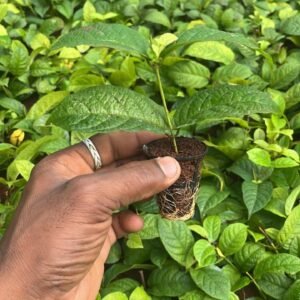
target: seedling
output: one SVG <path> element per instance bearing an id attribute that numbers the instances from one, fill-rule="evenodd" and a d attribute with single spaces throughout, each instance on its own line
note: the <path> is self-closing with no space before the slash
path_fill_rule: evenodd
<path id="1" fill-rule="evenodd" d="M 108 84 L 85 89 L 66 97 L 64 101 L 54 110 L 50 121 L 68 130 L 91 132 L 108 132 L 116 130 L 125 130 L 129 131 L 146 130 L 167 134 L 170 138 L 152 143 L 143 147 L 148 157 L 171 155 L 179 161 L 183 173 L 174 185 L 159 195 L 159 204 L 162 215 L 170 219 L 185 220 L 189 218 L 194 214 L 195 196 L 199 183 L 201 162 L 206 151 L 206 146 L 195 138 L 190 139 L 181 137 L 187 127 L 193 131 L 195 135 L 202 129 L 219 123 L 229 118 L 241 118 L 246 115 L 257 113 L 271 113 L 276 111 L 277 107 L 267 94 L 245 86 L 235 86 L 223 85 L 196 92 L 186 99 L 181 99 L 169 110 L 161 74 L 161 67 L 168 75 L 168 79 L 176 82 L 179 86 L 183 84 L 183 80 L 193 81 L 193 72 L 205 72 L 205 67 L 197 63 L 196 59 L 207 45 L 207 41 L 227 42 L 254 49 L 257 45 L 252 41 L 239 34 L 233 34 L 201 26 L 185 31 L 179 36 L 169 33 L 150 39 L 135 30 L 119 24 L 98 24 L 77 29 L 61 37 L 53 46 L 53 51 L 65 47 L 77 47 L 81 45 L 110 48 L 127 53 L 131 57 L 137 57 L 148 70 L 152 71 L 155 77 L 161 100 L 161 105 L 141 93 L 132 90 L 128 87 L 113 86 Z M 180 73 L 181 68 L 184 72 L 190 68 L 189 76 Z M 190 85 L 199 88 L 198 81 Z"/>

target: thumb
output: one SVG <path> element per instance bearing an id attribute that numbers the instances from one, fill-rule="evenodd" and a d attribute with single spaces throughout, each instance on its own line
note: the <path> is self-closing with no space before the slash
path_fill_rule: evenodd
<path id="1" fill-rule="evenodd" d="M 173 157 L 163 157 L 151 160 L 132 162 L 106 172 L 96 172 L 90 175 L 87 175 L 89 184 L 92 192 L 98 195 L 97 199 L 101 198 L 101 204 L 106 206 L 113 210 L 126 206 L 139 200 L 142 200 L 148 198 L 157 193 L 160 192 L 168 187 L 176 181 L 180 175 L 180 165 Z"/>

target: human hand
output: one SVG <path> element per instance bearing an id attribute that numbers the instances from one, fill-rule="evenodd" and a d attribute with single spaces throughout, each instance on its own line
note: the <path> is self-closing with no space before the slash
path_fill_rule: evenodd
<path id="1" fill-rule="evenodd" d="M 129 211 L 113 214 L 114 211 L 140 200 L 145 199 L 163 190 L 176 181 L 180 173 L 180 166 L 174 159 L 169 157 L 151 160 L 134 161 L 140 153 L 141 145 L 161 137 L 151 133 L 142 132 L 138 133 L 115 133 L 108 135 L 97 135 L 92 139 L 102 158 L 103 168 L 95 172 L 93 170 L 93 158 L 83 143 L 71 147 L 46 157 L 34 169 L 12 222 L 1 242 L 0 249 L 0 299 L 41 299 L 45 300 L 50 299 L 94 300 L 99 290 L 104 269 L 104 265 L 110 249 L 116 239 L 128 233 L 142 229 L 143 223 L 140 217 Z"/>

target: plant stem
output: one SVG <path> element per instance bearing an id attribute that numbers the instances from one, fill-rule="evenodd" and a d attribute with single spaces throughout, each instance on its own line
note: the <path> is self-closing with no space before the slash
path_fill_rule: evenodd
<path id="1" fill-rule="evenodd" d="M 261 288 L 257 282 L 254 278 L 249 272 L 246 272 L 246 274 L 252 281 L 255 286 L 256 286 L 260 293 L 263 298 L 263 299 L 267 299 L 266 298 Z"/>
<path id="2" fill-rule="evenodd" d="M 159 87 L 161 97 L 165 113 L 168 124 L 170 131 L 171 136 L 175 152 L 178 153 L 178 149 L 175 137 L 173 133 L 173 128 L 172 123 L 170 119 L 169 112 L 168 110 L 164 92 L 162 84 L 158 65 L 155 65 L 155 67 L 156 75 Z"/>

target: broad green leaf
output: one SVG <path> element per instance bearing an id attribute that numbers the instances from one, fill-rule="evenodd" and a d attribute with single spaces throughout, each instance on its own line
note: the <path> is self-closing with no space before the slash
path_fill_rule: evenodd
<path id="1" fill-rule="evenodd" d="M 208 235 L 208 240 L 211 242 L 215 242 L 217 239 L 220 233 L 221 229 L 221 220 L 219 216 L 209 216 L 204 219 L 203 226 L 206 231 Z"/>
<path id="2" fill-rule="evenodd" d="M 265 150 L 258 148 L 254 148 L 252 149 L 247 151 L 248 156 L 251 161 L 259 166 L 267 167 L 271 167 L 272 165 L 270 153 Z"/>
<path id="3" fill-rule="evenodd" d="M 208 241 L 204 240 L 199 240 L 194 244 L 193 249 L 194 256 L 198 263 L 199 267 L 205 267 L 214 264 L 216 261 L 216 253 L 215 249 Z"/>
<path id="4" fill-rule="evenodd" d="M 280 231 L 279 230 L 278 239 L 279 243 L 286 249 L 289 249 L 292 242 L 294 238 L 300 236 L 300 207 L 298 204 L 291 212 L 287 219 L 286 219 L 284 224 Z"/>
<path id="5" fill-rule="evenodd" d="M 231 166 L 226 170 L 228 170 L 239 176 L 246 181 L 250 181 L 254 180 L 259 181 L 263 181 L 267 179 L 272 175 L 273 169 L 274 168 L 260 166 L 251 162 L 248 158 L 247 156 L 243 156 L 243 157 L 235 161 L 232 166 Z"/>
<path id="6" fill-rule="evenodd" d="M 10 110 L 16 113 L 21 116 L 25 115 L 26 109 L 25 105 L 20 102 L 16 100 L 11 98 L 3 97 L 4 98 L 0 98 L 0 107 L 2 107 L 6 109 Z"/>
<path id="7" fill-rule="evenodd" d="M 271 201 L 267 204 L 264 209 L 273 213 L 281 217 L 286 218 L 285 206 L 289 193 L 289 188 L 287 187 L 275 187 L 277 188 L 273 188 Z"/>
<path id="8" fill-rule="evenodd" d="M 280 157 L 282 158 L 278 158 L 273 161 L 272 162 L 272 166 L 275 168 L 291 168 L 299 166 L 299 163 L 298 163 L 294 160 L 290 158 L 286 157 Z"/>
<path id="9" fill-rule="evenodd" d="M 219 247 L 224 255 L 227 256 L 231 255 L 239 251 L 244 245 L 246 241 L 247 237 L 247 226 L 243 224 L 239 223 L 235 223 L 227 226 L 222 233 L 220 237 L 219 243 Z"/>
<path id="10" fill-rule="evenodd" d="M 122 292 L 128 295 L 137 287 L 141 284 L 137 281 L 129 278 L 121 278 L 123 279 L 119 279 L 112 282 L 106 287 L 105 288 L 101 288 L 101 296 L 103 297 L 108 294 L 114 292 Z"/>
<path id="11" fill-rule="evenodd" d="M 300 300 L 300 280 L 298 279 L 292 284 L 281 299 L 286 300 Z"/>
<path id="12" fill-rule="evenodd" d="M 124 25 L 118 24 L 112 24 L 98 23 L 93 25 L 76 29 L 65 35 L 61 37 L 58 41 L 53 44 L 52 49 L 55 50 L 64 47 L 75 47 L 81 45 L 86 45 L 96 47 L 105 47 L 112 48 L 125 51 L 132 53 L 133 52 L 145 56 L 150 46 L 149 42 L 138 32 Z"/>
<path id="13" fill-rule="evenodd" d="M 69 91 L 76 92 L 82 89 L 88 88 L 96 86 L 103 85 L 104 83 L 104 78 L 101 76 L 96 75 L 92 74 L 79 74 L 81 75 L 72 76 L 70 79 L 70 84 L 68 88 Z"/>
<path id="14" fill-rule="evenodd" d="M 263 182 L 258 184 L 251 181 L 244 181 L 242 185 L 243 199 L 244 202 L 248 210 L 248 216 L 249 218 L 256 212 L 264 208 L 270 200 L 271 200 L 273 187 L 271 182 L 267 181 L 268 182 Z"/>
<path id="15" fill-rule="evenodd" d="M 289 108 L 295 105 L 300 102 L 300 83 L 298 83 L 294 85 L 285 93 L 286 107 Z"/>
<path id="16" fill-rule="evenodd" d="M 203 292 L 199 290 L 195 290 L 187 293 L 178 299 L 181 300 L 211 300 L 215 300 L 215 298 L 213 298 L 207 295 Z"/>
<path id="17" fill-rule="evenodd" d="M 61 59 L 76 59 L 81 57 L 81 54 L 77 49 L 69 47 L 63 47 L 60 52 L 59 57 Z"/>
<path id="18" fill-rule="evenodd" d="M 103 86 L 99 87 L 95 87 L 83 90 L 75 94 L 68 96 L 53 112 L 49 121 L 68 130 L 72 130 L 90 132 L 107 132 L 117 130 L 125 130 L 129 131 L 148 130 L 160 133 L 168 131 L 168 127 L 165 121 L 163 108 L 145 96 L 133 91 L 121 87 L 111 86 Z"/>
<path id="19" fill-rule="evenodd" d="M 138 233 L 130 233 L 128 236 L 126 243 L 127 247 L 134 249 L 142 249 L 143 247 L 142 239 Z"/>
<path id="20" fill-rule="evenodd" d="M 156 55 L 157 58 L 160 57 L 161 52 L 169 45 L 173 43 L 178 39 L 177 36 L 171 33 L 165 33 L 163 34 L 158 36 L 154 38 L 153 39 L 151 45 L 153 50 Z"/>
<path id="21" fill-rule="evenodd" d="M 251 70 L 248 66 L 234 62 L 231 64 L 217 68 L 215 72 L 214 71 L 213 80 L 214 80 L 221 83 L 237 83 L 241 82 L 246 79 L 252 75 L 252 71 Z"/>
<path id="22" fill-rule="evenodd" d="M 160 11 L 156 9 L 148 9 L 145 14 L 144 19 L 146 21 L 153 23 L 162 25 L 168 28 L 172 27 L 169 19 L 167 15 Z"/>
<path id="23" fill-rule="evenodd" d="M 144 221 L 144 225 L 143 229 L 139 232 L 139 237 L 140 235 L 141 239 L 153 239 L 159 237 L 158 226 L 158 222 L 161 217 L 159 215 L 155 214 L 145 214 L 147 215 L 143 216 Z"/>
<path id="24" fill-rule="evenodd" d="M 299 75 L 299 71 L 300 61 L 299 64 L 287 63 L 277 68 L 273 71 L 271 75 L 270 82 L 271 87 L 275 88 L 276 89 L 282 89 L 286 87 L 292 83 Z"/>
<path id="25" fill-rule="evenodd" d="M 28 51 L 24 44 L 17 40 L 14 40 L 11 45 L 11 54 L 8 67 L 9 70 L 13 75 L 18 76 L 22 75 L 27 71 L 29 67 L 30 59 Z"/>
<path id="26" fill-rule="evenodd" d="M 201 88 L 207 85 L 209 78 L 210 74 L 209 69 L 202 65 L 196 62 L 186 60 L 184 61 L 180 61 L 168 67 L 168 75 L 178 86 L 188 88 Z"/>
<path id="27" fill-rule="evenodd" d="M 37 101 L 31 108 L 28 113 L 26 117 L 27 119 L 31 119 L 33 120 L 38 118 L 42 116 L 58 105 L 68 94 L 68 92 L 64 91 L 59 91 L 55 92 L 52 92 L 44 96 Z"/>
<path id="28" fill-rule="evenodd" d="M 190 225 L 188 226 L 190 230 L 196 233 L 202 237 L 206 238 L 207 240 L 208 236 L 208 233 L 205 228 L 199 225 Z"/>
<path id="29" fill-rule="evenodd" d="M 190 271 L 192 278 L 198 287 L 202 290 L 208 295 L 216 299 L 225 300 L 229 300 L 230 288 L 230 281 L 222 272 L 219 268 L 215 267 L 206 267 L 201 269 L 193 269 Z"/>
<path id="30" fill-rule="evenodd" d="M 129 300 L 151 300 L 151 298 L 145 291 L 143 287 L 137 287 L 132 293 L 129 298 Z"/>
<path id="31" fill-rule="evenodd" d="M 237 265 L 242 272 L 247 272 L 253 269 L 257 263 L 263 256 L 265 254 L 265 250 L 263 246 L 259 244 L 251 243 L 247 242 L 234 256 L 234 260 Z"/>
<path id="32" fill-rule="evenodd" d="M 28 181 L 30 177 L 31 172 L 34 166 L 34 164 L 27 160 L 16 160 L 15 162 L 16 168 L 17 170 L 26 181 Z"/>
<path id="33" fill-rule="evenodd" d="M 121 292 L 114 292 L 112 293 L 111 293 L 104 297 L 102 300 L 128 300 L 128 297 L 126 296 L 127 295 Z"/>
<path id="34" fill-rule="evenodd" d="M 253 89 L 253 88 L 242 86 L 230 86 L 225 85 L 200 91 L 181 103 L 176 110 L 174 118 L 175 124 L 179 127 L 196 124 L 196 123 L 200 124 L 204 120 L 206 121 L 211 120 L 222 119 L 232 117 L 236 117 L 241 118 L 246 115 L 257 113 L 276 113 L 279 109 L 277 107 L 267 94 Z"/>
<path id="35" fill-rule="evenodd" d="M 275 299 L 282 300 L 285 293 L 289 288 L 292 283 L 292 279 L 287 276 L 283 273 L 277 272 L 273 272 L 275 273 L 270 273 L 264 274 L 260 280 L 258 280 L 258 283 L 261 288 L 263 292 Z M 293 300 L 295 299 L 293 298 L 289 298 Z"/>
<path id="36" fill-rule="evenodd" d="M 286 198 L 285 208 L 285 212 L 288 216 L 290 214 L 292 210 L 297 199 L 300 198 L 300 186 L 299 186 L 295 188 L 290 192 L 290 193 L 287 199 Z"/>
<path id="37" fill-rule="evenodd" d="M 175 222 L 164 219 L 160 219 L 158 223 L 158 228 L 160 237 L 163 244 L 165 248 L 171 257 L 180 264 L 184 266 L 186 265 L 189 252 L 193 246 L 194 242 L 193 236 L 191 232 L 183 221 L 179 221 Z"/>
<path id="38" fill-rule="evenodd" d="M 196 42 L 209 41 L 223 41 L 236 44 L 255 49 L 257 46 L 255 42 L 250 38 L 248 38 L 241 34 L 227 32 L 210 28 L 205 26 L 198 26 L 186 31 L 181 34 L 178 39 L 174 46 L 179 47 L 185 45 L 191 44 Z"/>
<path id="39" fill-rule="evenodd" d="M 296 36 L 300 36 L 300 14 L 298 14 L 296 15 L 286 19 L 282 24 L 281 27 L 281 31 L 286 34 Z"/>
<path id="40" fill-rule="evenodd" d="M 196 287 L 188 273 L 180 268 L 177 264 L 168 264 L 161 269 L 157 269 L 152 272 L 149 277 L 148 282 L 149 290 L 152 295 L 159 296 L 177 297 L 181 296 L 190 291 L 195 289 Z"/>
<path id="41" fill-rule="evenodd" d="M 290 274 L 294 274 L 300 271 L 300 258 L 294 256 L 289 254 L 281 253 L 279 254 L 274 254 L 263 259 L 259 261 L 254 270 L 254 275 L 256 279 L 260 279 L 263 275 L 267 273 L 280 272 L 284 272 Z"/>
<path id="42" fill-rule="evenodd" d="M 30 43 L 31 48 L 34 50 L 41 48 L 46 48 L 46 49 L 50 48 L 50 43 L 51 45 L 49 38 L 45 35 L 41 33 L 37 33 L 32 39 Z"/>
<path id="43" fill-rule="evenodd" d="M 185 50 L 184 55 L 188 55 L 194 57 L 218 62 L 223 63 L 227 65 L 233 61 L 234 61 L 235 57 L 234 52 L 228 47 L 222 43 L 221 42 L 213 41 L 207 41 L 205 42 L 199 42 L 192 44 L 189 48 Z"/>

